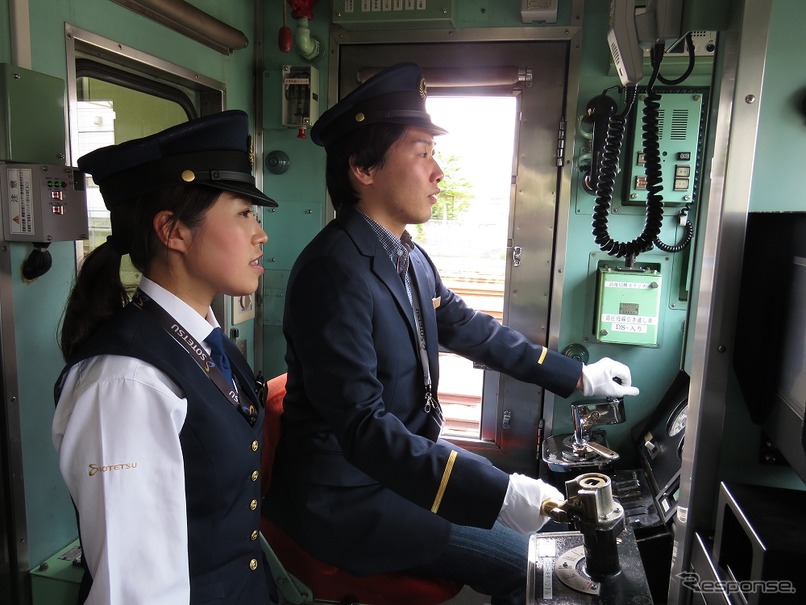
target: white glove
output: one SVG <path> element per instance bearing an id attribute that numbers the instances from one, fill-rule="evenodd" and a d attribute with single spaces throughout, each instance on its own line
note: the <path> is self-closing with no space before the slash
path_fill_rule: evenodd
<path id="1" fill-rule="evenodd" d="M 561 492 L 551 485 L 539 479 L 535 479 L 521 474 L 511 474 L 508 487 L 501 510 L 498 516 L 498 521 L 510 528 L 521 533 L 529 533 L 539 529 L 550 519 L 542 514 L 540 510 L 543 501 L 547 499 L 557 500 L 561 502 L 566 499 Z"/>
<path id="2" fill-rule="evenodd" d="M 583 365 L 582 371 L 583 387 L 583 396 L 590 396 L 597 395 L 615 398 L 621 398 L 626 395 L 634 396 L 639 394 L 639 389 L 631 385 L 631 377 L 629 367 L 609 358 L 605 357 L 590 365 Z M 620 384 L 614 380 L 620 379 Z"/>

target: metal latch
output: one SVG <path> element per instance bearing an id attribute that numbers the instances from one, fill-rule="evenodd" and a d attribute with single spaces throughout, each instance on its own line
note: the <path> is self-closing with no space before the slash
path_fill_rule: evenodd
<path id="1" fill-rule="evenodd" d="M 517 267 L 521 265 L 522 246 L 514 246 L 512 256 L 513 262 L 513 266 Z"/>

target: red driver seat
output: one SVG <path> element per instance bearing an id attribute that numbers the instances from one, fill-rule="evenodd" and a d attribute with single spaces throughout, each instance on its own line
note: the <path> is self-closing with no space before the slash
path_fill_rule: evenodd
<path id="1" fill-rule="evenodd" d="M 319 561 L 293 541 L 291 537 L 265 517 L 261 517 L 261 531 L 284 568 L 308 587 L 316 599 L 344 603 L 361 603 L 369 605 L 437 605 L 453 598 L 462 589 L 462 584 L 454 581 L 423 577 L 405 573 L 391 573 L 368 576 L 358 576 Z M 276 445 L 280 438 L 283 401 L 285 395 L 286 373 L 269 380 L 266 404 L 266 414 L 263 436 L 263 448 L 261 464 L 264 492 L 269 486 Z"/>

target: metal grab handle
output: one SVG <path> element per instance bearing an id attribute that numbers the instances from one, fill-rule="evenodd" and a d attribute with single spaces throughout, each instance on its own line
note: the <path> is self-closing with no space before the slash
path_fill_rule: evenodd
<path id="1" fill-rule="evenodd" d="M 597 454 L 609 460 L 617 460 L 620 456 L 618 453 L 596 442 L 591 441 L 587 441 L 584 445 L 585 449 L 591 450 Z"/>

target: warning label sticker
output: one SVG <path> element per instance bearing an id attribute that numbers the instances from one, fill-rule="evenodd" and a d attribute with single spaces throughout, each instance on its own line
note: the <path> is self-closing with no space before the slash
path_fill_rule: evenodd
<path id="1" fill-rule="evenodd" d="M 8 206 L 9 230 L 12 235 L 32 235 L 34 231 L 33 202 L 33 182 L 31 169 L 13 168 L 7 168 L 8 184 Z"/>

